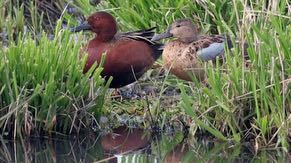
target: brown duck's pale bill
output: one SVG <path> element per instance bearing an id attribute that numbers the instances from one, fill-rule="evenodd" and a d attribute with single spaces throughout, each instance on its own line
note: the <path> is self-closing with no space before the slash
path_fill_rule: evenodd
<path id="1" fill-rule="evenodd" d="M 168 38 L 173 36 L 174 35 L 169 32 L 166 32 L 164 33 L 154 35 L 152 39 L 150 40 L 153 41 L 158 41 L 162 39 Z"/>
<path id="2" fill-rule="evenodd" d="M 86 22 L 76 27 L 70 29 L 72 33 L 73 32 L 78 32 L 82 31 L 91 30 L 91 26 Z"/>

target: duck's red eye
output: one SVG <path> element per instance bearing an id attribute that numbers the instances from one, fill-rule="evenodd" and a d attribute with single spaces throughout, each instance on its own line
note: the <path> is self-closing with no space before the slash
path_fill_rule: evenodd
<path id="1" fill-rule="evenodd" d="M 178 28 L 182 26 L 180 25 L 175 26 L 178 27 Z"/>

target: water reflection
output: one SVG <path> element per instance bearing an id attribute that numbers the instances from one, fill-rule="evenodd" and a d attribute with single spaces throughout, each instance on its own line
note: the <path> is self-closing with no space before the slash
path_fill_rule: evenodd
<path id="1" fill-rule="evenodd" d="M 189 145 L 187 144 L 178 144 L 175 148 L 167 153 L 164 159 L 164 163 L 178 163 L 184 161 L 186 161 L 182 159 L 186 157 L 185 156 L 189 151 Z M 189 159 L 188 161 L 190 161 Z"/>
<path id="2" fill-rule="evenodd" d="M 22 141 L 0 140 L 0 162 L 65 162 L 149 162 L 163 162 L 167 163 L 188 162 L 270 162 L 290 162 L 291 160 L 290 154 L 286 153 L 281 150 L 273 151 L 262 151 L 257 154 L 253 153 L 250 147 L 239 145 L 234 146 L 229 144 L 210 141 L 185 140 L 183 133 L 178 133 L 172 136 L 168 135 L 163 135 L 158 137 L 154 137 L 140 129 L 128 129 L 124 127 L 119 127 L 113 131 L 113 133 L 101 136 L 89 135 L 82 139 L 77 139 L 70 137 L 63 139 L 45 139 L 31 138 L 30 140 Z"/>
<path id="3" fill-rule="evenodd" d="M 135 129 L 129 129 L 125 127 L 122 126 L 114 130 L 115 131 L 111 134 L 106 135 L 101 137 L 101 144 L 104 150 L 113 153 L 119 153 L 126 152 L 143 148 L 149 145 L 150 141 L 149 142 L 150 139 L 149 134 L 143 133 L 145 132 L 141 129 L 133 128 Z"/>
<path id="4" fill-rule="evenodd" d="M 72 138 L 64 139 L 44 139 L 32 138 L 32 139 L 24 141 L 1 140 L 0 150 L 0 162 L 28 162 L 26 163 L 35 162 L 43 162 L 41 163 L 50 162 L 91 162 L 97 159 L 103 159 L 103 153 L 102 149 L 98 143 L 86 138 L 82 140 L 70 139 Z"/>
<path id="5" fill-rule="evenodd" d="M 141 129 L 133 128 L 135 129 L 129 129 L 123 126 L 116 129 L 115 129 L 113 133 L 102 136 L 100 140 L 101 144 L 102 147 L 104 151 L 104 155 L 105 159 L 100 161 L 117 162 L 138 162 L 142 161 L 149 162 L 154 162 L 155 158 L 156 157 L 151 157 L 149 153 L 150 147 L 150 138 L 151 140 L 150 134 L 145 132 Z M 133 153 L 131 152 L 136 151 Z"/>

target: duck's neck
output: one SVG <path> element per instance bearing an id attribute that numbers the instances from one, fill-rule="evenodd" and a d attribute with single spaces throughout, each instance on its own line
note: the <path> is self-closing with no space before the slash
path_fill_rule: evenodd
<path id="1" fill-rule="evenodd" d="M 104 28 L 104 29 L 97 32 L 96 35 L 97 33 L 96 38 L 96 40 L 103 42 L 107 42 L 111 40 L 115 37 L 115 35 L 117 32 L 117 28 L 116 26 L 112 26 L 109 28 Z"/>
<path id="2" fill-rule="evenodd" d="M 182 42 L 186 43 L 190 43 L 194 41 L 197 41 L 200 36 L 200 32 L 199 28 L 195 26 L 192 23 L 192 26 L 189 26 L 185 27 L 183 31 L 180 31 L 177 35 L 176 33 L 177 38 L 179 38 Z"/>
<path id="3" fill-rule="evenodd" d="M 99 42 L 107 42 L 113 39 L 114 37 L 115 36 L 107 35 L 103 35 L 105 34 L 99 35 L 101 34 L 96 34 L 96 37 L 93 39 Z"/>

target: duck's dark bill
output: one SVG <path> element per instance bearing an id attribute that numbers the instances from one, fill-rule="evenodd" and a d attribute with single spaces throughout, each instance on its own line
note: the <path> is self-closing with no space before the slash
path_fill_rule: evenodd
<path id="1" fill-rule="evenodd" d="M 173 36 L 170 32 L 166 32 L 164 33 L 158 34 L 154 36 L 153 37 L 151 40 L 152 41 L 158 41 L 162 39 L 168 38 Z"/>
<path id="2" fill-rule="evenodd" d="M 73 32 L 78 32 L 82 31 L 91 30 L 91 26 L 89 24 L 85 23 L 82 24 L 76 27 L 70 29 L 72 33 Z"/>

